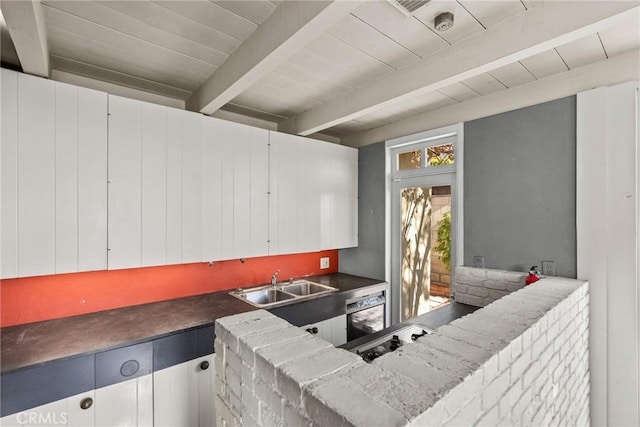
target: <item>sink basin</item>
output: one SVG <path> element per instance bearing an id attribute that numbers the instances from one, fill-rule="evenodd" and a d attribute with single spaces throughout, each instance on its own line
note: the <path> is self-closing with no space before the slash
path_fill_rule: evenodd
<path id="1" fill-rule="evenodd" d="M 338 289 L 329 286 L 302 280 L 293 282 L 284 284 L 280 284 L 275 287 L 269 286 L 264 286 L 247 289 L 240 289 L 229 293 L 229 294 L 250 304 L 256 307 L 263 308 L 270 308 L 276 306 L 284 305 L 296 301 L 302 301 L 322 296 L 329 293 L 338 291 Z"/>
<path id="2" fill-rule="evenodd" d="M 261 306 L 267 305 L 293 299 L 296 297 L 276 289 L 264 289 L 262 290 L 257 290 L 253 291 L 243 292 L 240 295 L 246 299 L 254 304 Z"/>
<path id="3" fill-rule="evenodd" d="M 306 281 L 301 281 L 299 282 L 294 282 L 294 283 L 282 286 L 280 289 L 288 293 L 294 294 L 300 296 L 304 296 L 316 294 L 322 292 L 327 292 L 337 290 L 335 288 Z"/>

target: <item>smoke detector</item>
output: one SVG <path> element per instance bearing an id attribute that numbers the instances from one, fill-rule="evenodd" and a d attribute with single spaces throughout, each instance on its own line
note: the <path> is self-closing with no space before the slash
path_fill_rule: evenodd
<path id="1" fill-rule="evenodd" d="M 416 10 L 428 4 L 432 0 L 386 0 L 395 7 L 405 15 L 408 16 L 412 16 Z"/>
<path id="2" fill-rule="evenodd" d="M 442 32 L 447 30 L 454 25 L 454 15 L 449 12 L 445 12 L 436 16 L 434 21 L 435 29 Z"/>

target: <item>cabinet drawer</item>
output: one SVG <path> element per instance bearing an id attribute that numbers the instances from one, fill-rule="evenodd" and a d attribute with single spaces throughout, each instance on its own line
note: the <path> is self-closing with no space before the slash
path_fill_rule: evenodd
<path id="1" fill-rule="evenodd" d="M 153 364 L 153 346 L 152 341 L 131 346 L 116 349 L 96 354 L 95 365 L 95 372 L 96 388 L 104 387 L 113 384 L 142 376 L 152 372 Z"/>

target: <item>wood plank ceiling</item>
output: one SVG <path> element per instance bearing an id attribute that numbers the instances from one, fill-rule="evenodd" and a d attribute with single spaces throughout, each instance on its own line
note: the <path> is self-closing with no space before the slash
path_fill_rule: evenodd
<path id="1" fill-rule="evenodd" d="M 180 100 L 187 100 L 284 3 L 266 0 L 192 1 L 74 1 L 42 0 L 51 66 L 55 72 L 81 76 Z M 500 26 L 508 19 L 527 13 L 545 2 L 538 0 L 506 0 L 498 1 L 466 0 L 433 0 L 408 17 L 387 1 L 372 0 L 364 2 L 324 32 L 290 55 L 277 66 L 245 89 L 222 109 L 279 122 L 301 114 L 415 64 Z M 353 135 L 403 119 L 522 85 L 640 48 L 640 32 L 637 14 L 632 14 L 623 21 L 563 45 L 556 46 L 488 71 L 454 81 L 436 90 L 375 109 L 322 130 L 327 135 L 337 138 Z M 434 18 L 442 12 L 453 12 L 455 24 L 442 33 L 434 28 Z"/>

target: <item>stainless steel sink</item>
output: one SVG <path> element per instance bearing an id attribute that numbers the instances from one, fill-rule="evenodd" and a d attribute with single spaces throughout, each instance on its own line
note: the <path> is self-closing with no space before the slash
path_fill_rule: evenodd
<path id="1" fill-rule="evenodd" d="M 280 287 L 283 291 L 300 296 L 312 295 L 318 293 L 330 291 L 334 291 L 336 289 L 331 287 L 327 286 L 306 281 L 300 281 L 298 282 L 294 282 L 291 284 L 284 285 Z"/>
<path id="2" fill-rule="evenodd" d="M 301 301 L 318 297 L 329 293 L 338 291 L 338 289 L 328 286 L 304 280 L 301 280 L 273 286 L 264 286 L 246 289 L 241 289 L 229 293 L 229 294 L 250 304 L 256 307 L 262 308 L 283 305 L 293 302 Z"/>
<path id="3" fill-rule="evenodd" d="M 262 290 L 257 290 L 249 292 L 243 292 L 243 297 L 249 301 L 257 305 L 262 305 L 262 306 L 288 300 L 295 298 L 295 296 L 281 291 L 277 289 L 266 289 Z"/>

